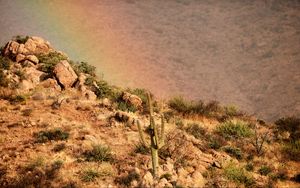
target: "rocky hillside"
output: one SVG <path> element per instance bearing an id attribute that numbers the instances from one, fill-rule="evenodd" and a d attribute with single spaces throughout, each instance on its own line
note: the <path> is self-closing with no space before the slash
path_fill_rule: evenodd
<path id="1" fill-rule="evenodd" d="M 106 81 L 97 78 L 94 67 L 85 62 L 75 62 L 69 59 L 67 55 L 54 49 L 50 43 L 39 37 L 23 37 L 17 36 L 1 48 L 0 75 L 0 187 L 63 187 L 67 188 L 82 187 L 300 187 L 300 119 L 295 117 L 281 118 L 273 124 L 269 124 L 248 115 L 231 106 L 221 106 L 215 101 L 208 103 L 187 101 L 179 96 L 168 101 L 160 101 L 152 95 L 153 102 L 148 102 L 145 89 L 127 89 L 109 85 Z M 144 133 L 146 141 L 151 134 L 149 110 L 148 106 L 153 106 L 153 119 L 159 127 L 165 127 L 157 130 L 163 134 L 159 137 L 164 140 L 164 145 L 158 150 L 159 164 L 157 175 L 153 175 L 150 148 L 140 140 L 140 133 Z M 137 121 L 141 125 L 139 130 Z"/>

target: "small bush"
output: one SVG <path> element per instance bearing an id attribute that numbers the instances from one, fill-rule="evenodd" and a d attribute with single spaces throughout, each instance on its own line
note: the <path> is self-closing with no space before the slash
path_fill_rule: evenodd
<path id="1" fill-rule="evenodd" d="M 37 158 L 33 160 L 26 165 L 24 169 L 27 171 L 33 171 L 35 168 L 40 167 L 44 164 L 44 158 L 40 157 L 37 157 Z"/>
<path id="2" fill-rule="evenodd" d="M 183 129 L 184 125 L 184 123 L 182 119 L 178 117 L 176 117 L 175 120 L 175 125 L 178 127 L 176 128 Z"/>
<path id="3" fill-rule="evenodd" d="M 122 101 L 118 102 L 118 104 L 117 109 L 123 111 L 136 112 L 138 109 L 134 106 L 130 104 L 123 101 Z"/>
<path id="4" fill-rule="evenodd" d="M 291 141 L 287 143 L 284 143 L 283 150 L 284 154 L 286 154 L 289 158 L 290 160 L 299 161 L 300 161 L 300 140 L 296 140 L 298 141 Z"/>
<path id="5" fill-rule="evenodd" d="M 192 124 L 188 124 L 186 130 L 186 132 L 192 135 L 196 138 L 198 139 L 203 138 L 206 133 L 206 132 L 205 128 L 201 127 L 199 124 L 195 123 L 190 123 Z"/>
<path id="6" fill-rule="evenodd" d="M 100 81 L 96 81 L 97 88 L 94 88 L 94 91 L 97 96 L 97 98 L 103 98 L 107 97 L 109 98 L 114 95 L 114 93 L 113 89 L 106 81 L 102 80 Z"/>
<path id="7" fill-rule="evenodd" d="M 137 153 L 139 153 L 145 155 L 150 154 L 150 148 L 146 147 L 145 145 L 140 142 L 141 143 L 139 143 L 136 145 L 135 146 L 134 152 Z"/>
<path id="8" fill-rule="evenodd" d="M 265 176 L 272 172 L 272 170 L 269 166 L 263 165 L 263 167 L 262 165 L 258 171 L 260 174 Z"/>
<path id="9" fill-rule="evenodd" d="M 64 150 L 66 147 L 65 143 L 59 143 L 61 144 L 56 144 L 53 149 L 54 152 L 58 152 Z"/>
<path id="10" fill-rule="evenodd" d="M 247 165 L 245 167 L 246 170 L 249 171 L 253 171 L 254 170 L 254 166 L 253 163 L 247 163 Z"/>
<path id="11" fill-rule="evenodd" d="M 82 181 L 87 182 L 91 182 L 93 181 L 100 176 L 99 172 L 95 170 L 91 169 L 86 169 L 88 170 L 84 170 L 82 173 L 81 177 Z"/>
<path id="12" fill-rule="evenodd" d="M 92 161 L 101 162 L 105 161 L 109 162 L 113 160 L 113 155 L 112 157 L 111 149 L 109 147 L 100 145 L 94 145 L 92 150 L 88 151 L 85 152 L 84 155 L 86 159 L 86 161 Z"/>
<path id="13" fill-rule="evenodd" d="M 28 98 L 24 95 L 14 95 L 10 97 L 9 100 L 11 104 L 25 103 L 27 99 Z"/>
<path id="14" fill-rule="evenodd" d="M 250 128 L 248 123 L 241 121 L 237 121 L 229 120 L 231 121 L 227 121 L 221 124 L 217 127 L 217 132 L 222 135 L 226 138 L 233 138 L 250 137 L 253 133 L 253 132 Z"/>
<path id="15" fill-rule="evenodd" d="M 221 107 L 217 101 L 212 101 L 206 104 L 202 101 L 200 100 L 197 102 L 184 100 L 183 97 L 175 97 L 170 100 L 169 101 L 169 107 L 184 115 L 204 115 L 209 117 L 213 117 L 217 116 L 217 114 L 221 112 L 222 108 Z"/>
<path id="16" fill-rule="evenodd" d="M 30 116 L 32 114 L 33 110 L 34 109 L 28 108 L 26 110 L 25 108 L 22 112 L 22 115 L 25 116 Z"/>
<path id="17" fill-rule="evenodd" d="M 248 187 L 251 186 L 256 183 L 255 182 L 254 179 L 249 175 L 242 169 L 237 167 L 233 164 L 230 164 L 224 168 L 224 173 L 227 178 L 228 179 L 233 181 L 237 183 L 243 184 Z"/>
<path id="18" fill-rule="evenodd" d="M 44 143 L 48 141 L 55 140 L 55 141 L 62 140 L 67 140 L 69 137 L 69 133 L 67 132 L 65 132 L 60 129 L 55 129 L 53 130 L 45 131 L 41 131 L 36 134 L 35 133 L 36 141 L 36 142 L 40 143 Z"/>
<path id="19" fill-rule="evenodd" d="M 58 160 L 54 161 L 47 169 L 46 167 L 45 173 L 48 179 L 54 179 L 56 176 L 58 172 L 61 168 L 63 165 L 63 161 L 61 160 Z"/>
<path id="20" fill-rule="evenodd" d="M 1 69 L 4 70 L 9 70 L 11 65 L 12 64 L 10 59 L 6 57 L 4 57 L 0 55 L 0 71 Z"/>
<path id="21" fill-rule="evenodd" d="M 123 176 L 118 178 L 117 181 L 119 184 L 129 186 L 131 185 L 131 182 L 135 180 L 138 181 L 140 180 L 140 175 L 135 172 L 136 171 L 131 171 L 127 176 Z"/>
<path id="22" fill-rule="evenodd" d="M 300 118 L 292 117 L 284 117 L 286 118 L 281 118 L 276 121 L 275 122 L 276 126 L 277 124 L 277 129 L 280 131 L 288 131 L 290 134 L 290 138 L 294 141 L 300 138 Z"/>
<path id="23" fill-rule="evenodd" d="M 60 53 L 56 52 L 51 52 L 47 54 L 42 54 L 38 55 L 39 63 L 39 70 L 44 72 L 48 73 L 50 77 L 53 77 L 53 71 L 56 64 L 63 60 L 67 60 L 69 58 L 64 55 Z"/>
<path id="24" fill-rule="evenodd" d="M 27 77 L 24 71 L 18 70 L 14 73 L 19 77 L 20 81 L 25 80 L 26 80 Z"/>
<path id="25" fill-rule="evenodd" d="M 160 179 L 166 178 L 164 179 L 171 180 L 172 175 L 170 173 L 166 173 L 162 175 L 161 174 Z"/>
<path id="26" fill-rule="evenodd" d="M 88 74 L 94 77 L 96 76 L 96 67 L 93 66 L 88 64 L 87 62 L 83 62 L 75 63 L 71 61 L 70 62 L 70 63 L 72 67 L 78 76 L 81 72 L 82 73 Z"/>
<path id="27" fill-rule="evenodd" d="M 0 87 L 8 87 L 10 82 L 10 81 L 5 75 L 2 69 L 0 69 Z"/>
<path id="28" fill-rule="evenodd" d="M 226 145 L 226 141 L 222 136 L 216 135 L 212 135 L 214 136 L 209 136 L 208 139 L 209 140 L 208 144 L 209 148 L 217 150 L 223 146 L 224 145 Z"/>
<path id="29" fill-rule="evenodd" d="M 240 148 L 237 148 L 229 146 L 226 146 L 223 148 L 225 152 L 236 158 L 240 160 L 241 159 L 243 158 L 242 152 Z"/>
<path id="30" fill-rule="evenodd" d="M 20 44 L 25 44 L 29 38 L 29 36 L 28 36 L 16 35 L 18 36 L 15 36 L 14 35 L 13 40 L 19 43 Z"/>

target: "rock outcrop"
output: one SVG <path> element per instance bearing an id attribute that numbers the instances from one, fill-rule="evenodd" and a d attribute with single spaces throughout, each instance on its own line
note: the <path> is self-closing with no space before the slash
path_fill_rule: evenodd
<path id="1" fill-rule="evenodd" d="M 130 104 L 131 105 L 132 105 L 137 108 L 140 108 L 142 106 L 142 102 L 141 98 L 137 96 L 127 92 L 123 92 L 122 98 L 125 102 Z"/>
<path id="2" fill-rule="evenodd" d="M 58 81 L 64 88 L 68 88 L 72 87 L 72 86 L 76 81 L 78 77 L 75 72 L 72 68 L 68 62 L 69 61 L 64 60 L 60 62 L 59 62 L 54 68 L 53 74 L 54 73 Z"/>

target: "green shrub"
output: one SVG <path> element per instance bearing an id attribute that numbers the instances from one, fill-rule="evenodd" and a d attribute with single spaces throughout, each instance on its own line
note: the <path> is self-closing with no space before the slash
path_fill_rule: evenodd
<path id="1" fill-rule="evenodd" d="M 11 104 L 24 103 L 26 102 L 27 98 L 27 96 L 23 95 L 14 95 L 10 97 L 9 100 Z"/>
<path id="2" fill-rule="evenodd" d="M 91 169 L 86 169 L 88 170 L 84 170 L 82 173 L 81 177 L 82 181 L 87 182 L 91 182 L 93 181 L 100 176 L 99 172 L 95 170 Z"/>
<path id="3" fill-rule="evenodd" d="M 4 57 L 0 55 L 0 71 L 1 69 L 5 70 L 9 70 L 11 65 L 12 64 L 10 59 L 6 57 Z"/>
<path id="4" fill-rule="evenodd" d="M 291 141 L 287 143 L 284 143 L 283 150 L 284 154 L 286 154 L 289 158 L 290 160 L 299 161 L 300 161 L 300 140 L 295 140 L 297 141 Z"/>
<path id="5" fill-rule="evenodd" d="M 102 80 L 98 81 L 96 81 L 97 88 L 94 89 L 94 91 L 97 96 L 97 98 L 103 98 L 107 97 L 109 98 L 114 95 L 114 93 L 113 89 L 106 81 Z"/>
<path id="6" fill-rule="evenodd" d="M 226 116 L 232 117 L 241 115 L 241 111 L 240 113 L 238 109 L 236 106 L 230 105 L 228 106 L 224 106 L 223 109 Z"/>
<path id="7" fill-rule="evenodd" d="M 5 75 L 2 69 L 0 69 L 0 87 L 8 87 L 10 82 L 10 81 Z"/>
<path id="8" fill-rule="evenodd" d="M 93 77 L 97 76 L 96 75 L 96 67 L 93 66 L 88 64 L 87 62 L 76 62 L 76 63 L 72 61 L 70 61 L 70 63 L 72 67 L 78 76 L 81 73 L 83 73 L 91 75 Z"/>
<path id="9" fill-rule="evenodd" d="M 277 124 L 277 129 L 280 131 L 288 131 L 290 134 L 290 138 L 294 141 L 300 138 L 300 118 L 292 117 L 284 117 L 286 118 L 281 118 L 276 121 L 275 122 L 276 126 Z"/>
<path id="10" fill-rule="evenodd" d="M 86 159 L 86 161 L 90 161 L 103 162 L 105 161 L 110 162 L 113 160 L 113 155 L 112 157 L 111 149 L 109 147 L 100 145 L 94 145 L 92 150 L 91 150 L 84 152 L 84 155 Z"/>
<path id="11" fill-rule="evenodd" d="M 19 77 L 20 81 L 25 80 L 26 80 L 27 77 L 24 71 L 20 70 L 18 70 L 14 73 Z"/>
<path id="12" fill-rule="evenodd" d="M 54 152 L 58 152 L 64 150 L 66 147 L 65 143 L 59 143 L 61 144 L 56 144 L 53 149 Z"/>
<path id="13" fill-rule="evenodd" d="M 241 159 L 243 158 L 242 152 L 240 148 L 236 148 L 231 146 L 226 146 L 223 148 L 225 152 L 236 158 L 240 160 Z"/>
<path id="14" fill-rule="evenodd" d="M 263 165 L 263 167 L 262 165 L 258 171 L 260 174 L 265 176 L 272 172 L 272 170 L 269 166 Z"/>
<path id="15" fill-rule="evenodd" d="M 38 69 L 41 71 L 48 73 L 50 77 L 53 77 L 53 72 L 55 65 L 59 63 L 59 62 L 63 60 L 67 60 L 69 58 L 64 55 L 60 53 L 56 52 L 51 52 L 47 54 L 41 54 L 37 56 L 39 60 L 39 65 L 40 65 Z"/>
<path id="16" fill-rule="evenodd" d="M 150 148 L 146 147 L 145 145 L 140 142 L 139 143 L 135 145 L 135 147 L 134 152 L 137 153 L 144 154 L 145 155 L 150 154 Z"/>
<path id="17" fill-rule="evenodd" d="M 18 36 L 14 36 L 13 39 L 15 41 L 21 44 L 25 44 L 29 38 L 29 36 L 16 35 Z"/>
<path id="18" fill-rule="evenodd" d="M 67 140 L 69 137 L 69 133 L 67 132 L 65 132 L 60 129 L 52 129 L 54 130 L 45 131 L 41 131 L 35 134 L 36 140 L 36 142 L 40 143 L 44 143 L 48 141 L 55 140 L 55 141 L 62 140 Z"/>
<path id="19" fill-rule="evenodd" d="M 176 117 L 175 120 L 175 126 L 176 124 L 177 128 L 182 129 L 184 127 L 184 123 L 182 119 L 180 117 Z"/>
<path id="20" fill-rule="evenodd" d="M 221 124 L 217 127 L 217 132 L 226 138 L 234 138 L 249 137 L 254 134 L 253 133 L 253 132 L 249 126 L 249 124 L 245 122 L 241 121 L 237 121 L 229 120 L 231 121 L 227 121 Z"/>
<path id="21" fill-rule="evenodd" d="M 188 124 L 186 130 L 186 132 L 192 135 L 196 138 L 199 139 L 204 137 L 206 133 L 206 132 L 205 128 L 201 127 L 199 124 L 195 123 L 190 123 L 192 124 Z"/>
<path id="22" fill-rule="evenodd" d="M 224 173 L 227 179 L 228 179 L 240 184 L 243 184 L 248 187 L 256 183 L 255 182 L 253 178 L 243 170 L 244 169 L 239 168 L 232 163 L 230 164 L 224 168 Z"/>
<path id="23" fill-rule="evenodd" d="M 119 101 L 117 105 L 118 105 L 117 108 L 119 110 L 123 111 L 136 112 L 138 109 L 134 106 L 130 104 L 123 101 Z"/>
<path id="24" fill-rule="evenodd" d="M 246 170 L 249 171 L 253 171 L 254 170 L 254 166 L 253 163 L 247 163 L 247 165 L 245 167 Z"/>

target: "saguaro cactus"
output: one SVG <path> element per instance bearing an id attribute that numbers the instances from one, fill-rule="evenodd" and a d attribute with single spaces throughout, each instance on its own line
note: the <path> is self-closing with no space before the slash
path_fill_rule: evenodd
<path id="1" fill-rule="evenodd" d="M 161 123 L 160 136 L 158 133 L 157 127 L 155 123 L 153 113 L 153 109 L 150 95 L 148 92 L 147 95 L 148 103 L 149 107 L 150 119 L 150 123 L 148 131 L 150 138 L 150 144 L 152 160 L 153 176 L 156 178 L 159 165 L 158 158 L 158 151 L 164 144 L 164 118 L 162 114 L 161 117 Z M 137 121 L 138 127 L 139 132 L 141 141 L 143 145 L 147 147 L 147 143 L 145 139 L 141 125 L 139 121 Z"/>

